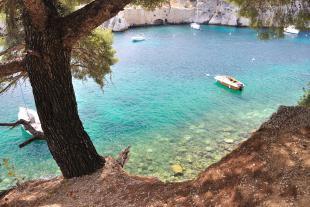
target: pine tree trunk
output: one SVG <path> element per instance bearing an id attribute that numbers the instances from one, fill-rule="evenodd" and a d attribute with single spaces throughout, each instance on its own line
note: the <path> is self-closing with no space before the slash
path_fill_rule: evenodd
<path id="1" fill-rule="evenodd" d="M 26 58 L 26 68 L 28 72 L 33 92 L 37 110 L 47 142 L 50 152 L 60 168 L 65 178 L 76 177 L 92 173 L 104 165 L 104 159 L 97 153 L 95 147 L 84 129 L 78 114 L 76 99 L 72 83 L 72 78 L 70 68 L 71 50 L 63 46 L 61 29 L 57 28 L 48 27 L 43 31 L 37 31 L 35 27 L 30 24 L 29 17 L 24 17 L 25 25 L 26 48 L 28 51 Z"/>

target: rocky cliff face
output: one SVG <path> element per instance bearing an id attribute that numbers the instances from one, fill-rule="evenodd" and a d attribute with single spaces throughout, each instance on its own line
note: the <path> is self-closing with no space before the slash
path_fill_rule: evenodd
<path id="1" fill-rule="evenodd" d="M 240 17 L 239 12 L 240 8 L 233 3 L 228 3 L 228 0 L 171 0 L 170 4 L 156 9 L 153 11 L 149 11 L 139 7 L 127 7 L 124 11 L 120 12 L 117 16 L 104 23 L 103 26 L 111 29 L 114 31 L 123 31 L 133 26 L 155 25 L 166 24 L 179 24 L 195 22 L 199 23 L 234 26 L 250 26 L 250 21 L 248 18 Z M 273 7 L 266 5 L 265 12 L 259 14 L 260 18 L 262 19 L 263 25 L 267 26 L 278 25 L 274 20 L 276 15 L 279 14 L 279 10 L 291 16 L 297 16 L 301 10 L 306 7 L 309 8 L 309 5 L 303 1 L 296 0 L 286 6 L 273 8 Z"/>
<path id="2" fill-rule="evenodd" d="M 140 7 L 129 7 L 122 11 L 115 17 L 106 22 L 105 22 L 103 26 L 111 29 L 114 31 L 122 31 L 127 29 L 133 26 L 156 25 L 163 24 L 178 24 L 194 22 L 203 23 L 223 25 L 238 26 L 248 26 L 250 22 L 249 19 L 238 16 L 239 8 L 235 5 L 227 2 L 223 0 L 199 0 L 195 1 L 183 0 L 174 0 L 168 5 L 158 8 L 153 11 L 149 11 L 144 9 Z"/>

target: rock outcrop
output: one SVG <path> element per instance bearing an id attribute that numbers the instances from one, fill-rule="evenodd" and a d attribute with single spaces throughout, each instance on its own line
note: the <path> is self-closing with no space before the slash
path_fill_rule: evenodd
<path id="1" fill-rule="evenodd" d="M 223 0 L 200 0 L 196 1 L 180 0 L 175 0 L 177 1 L 172 1 L 170 5 L 163 6 L 152 11 L 144 9 L 140 7 L 127 7 L 124 11 L 120 12 L 117 16 L 104 23 L 103 26 L 111 29 L 114 31 L 124 31 L 130 27 L 139 26 L 151 25 L 172 24 L 181 24 L 193 22 L 212 24 L 222 25 L 237 26 L 248 26 L 250 23 L 249 19 L 238 16 L 239 8 L 235 5 L 227 2 Z"/>
<path id="2" fill-rule="evenodd" d="M 205 24 L 237 26 L 250 26 L 250 19 L 238 16 L 240 9 L 236 4 L 227 2 L 229 0 L 171 0 L 169 5 L 163 6 L 152 11 L 144 9 L 140 7 L 132 6 L 127 7 L 124 11 L 120 12 L 117 16 L 104 23 L 103 26 L 111 29 L 114 31 L 123 31 L 131 27 L 138 26 L 169 24 L 182 24 L 194 22 Z M 277 24 L 275 16 L 281 14 L 285 14 L 290 17 L 296 17 L 302 10 L 309 9 L 309 3 L 300 0 L 296 0 L 291 3 L 280 7 L 273 7 L 269 5 L 265 5 L 266 8 L 263 9 L 264 13 L 260 13 L 259 16 L 264 26 L 277 26 Z"/>

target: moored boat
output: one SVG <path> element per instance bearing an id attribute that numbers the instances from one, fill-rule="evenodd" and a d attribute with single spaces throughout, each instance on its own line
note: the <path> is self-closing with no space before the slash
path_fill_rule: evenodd
<path id="1" fill-rule="evenodd" d="M 38 115 L 36 111 L 28 108 L 20 107 L 19 109 L 18 118 L 19 120 L 22 119 L 31 123 L 29 124 L 36 130 L 40 132 L 43 132 L 40 121 Z M 23 125 L 22 124 L 22 128 L 27 134 L 32 135 L 29 131 L 25 129 Z"/>
<path id="2" fill-rule="evenodd" d="M 134 36 L 131 38 L 133 42 L 138 42 L 146 40 L 145 39 L 144 35 L 136 35 L 138 36 Z"/>
<path id="3" fill-rule="evenodd" d="M 244 88 L 244 84 L 233 77 L 229 76 L 216 76 L 214 77 L 216 81 L 225 86 L 231 89 L 236 90 L 242 90 Z"/>
<path id="4" fill-rule="evenodd" d="M 200 30 L 200 24 L 196 23 L 192 23 L 191 22 L 190 27 L 197 30 Z"/>
<path id="5" fill-rule="evenodd" d="M 300 31 L 297 29 L 296 28 L 294 25 L 291 25 L 285 28 L 284 29 L 285 34 L 286 33 L 293 34 L 299 34 Z"/>

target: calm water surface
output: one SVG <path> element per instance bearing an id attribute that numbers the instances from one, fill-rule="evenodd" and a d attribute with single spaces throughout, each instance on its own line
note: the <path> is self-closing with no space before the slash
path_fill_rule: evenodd
<path id="1" fill-rule="evenodd" d="M 74 81 L 80 116 L 98 151 L 103 155 L 114 155 L 128 145 L 132 146 L 130 160 L 126 167 L 127 171 L 143 175 L 157 176 L 164 180 L 175 181 L 193 178 L 200 171 L 221 158 L 249 136 L 250 132 L 256 128 L 274 112 L 279 105 L 295 105 L 302 93 L 302 89 L 310 79 L 310 34 L 301 33 L 297 38 L 288 37 L 284 39 L 265 41 L 258 40 L 255 31 L 248 29 L 240 29 L 228 27 L 203 26 L 201 31 L 191 30 L 189 26 L 166 26 L 134 29 L 121 33 L 115 34 L 115 47 L 120 61 L 113 68 L 113 74 L 102 92 L 92 81 L 85 82 Z M 19 128 L 13 129 L 0 128 L 0 158 L 8 159 L 18 178 L 31 179 L 59 175 L 60 171 L 51 157 L 45 142 L 36 142 L 23 149 L 18 149 L 18 144 L 26 139 Z M 24 105 L 23 98 L 28 107 L 35 107 L 30 86 L 25 83 L 23 86 L 0 97 L 0 121 L 16 121 L 18 107 Z M 246 84 L 243 92 L 235 92 L 215 84 L 213 76 L 219 74 L 228 74 L 236 77 Z M 14 184 L 14 178 L 7 176 L 7 168 L 1 166 L 0 171 L 0 190 Z M 180 164 L 184 169 L 184 176 L 174 177 L 170 168 L 172 164 Z M 131 37 L 143 32 L 148 40 L 138 43 L 131 43 Z"/>

